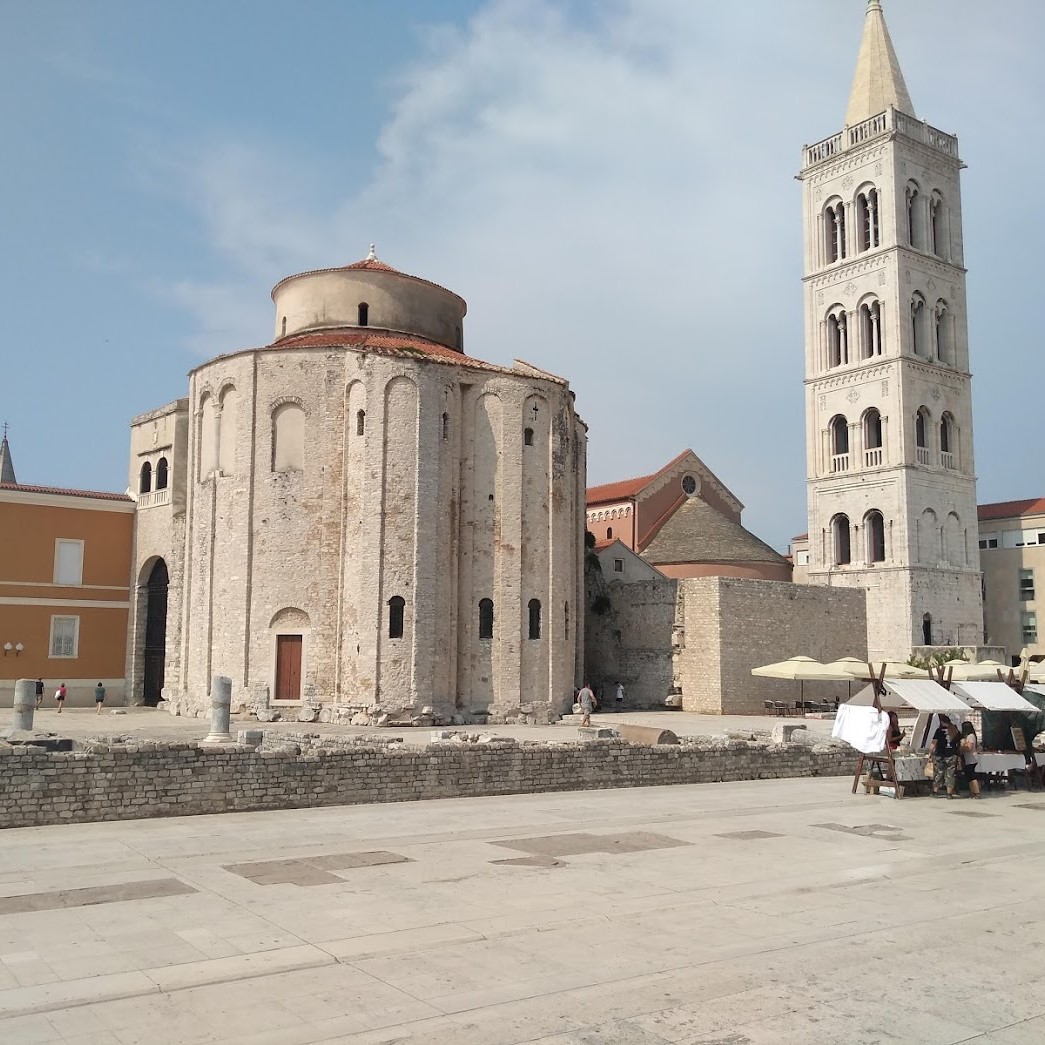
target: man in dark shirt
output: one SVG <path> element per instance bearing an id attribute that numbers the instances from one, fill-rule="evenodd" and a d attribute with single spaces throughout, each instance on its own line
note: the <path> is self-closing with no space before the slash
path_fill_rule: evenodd
<path id="1" fill-rule="evenodd" d="M 954 797 L 956 775 L 959 752 L 960 735 L 957 728 L 946 715 L 940 714 L 939 719 L 940 726 L 935 732 L 929 748 L 933 763 L 933 779 L 932 792 L 934 796 L 939 796 L 941 787 L 945 787 L 948 799 Z"/>

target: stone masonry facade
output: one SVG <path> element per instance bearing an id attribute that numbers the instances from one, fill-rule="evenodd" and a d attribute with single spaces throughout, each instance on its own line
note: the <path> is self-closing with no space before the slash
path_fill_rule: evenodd
<path id="1" fill-rule="evenodd" d="M 422 747 L 400 743 L 339 743 L 333 738 L 317 738 L 313 744 L 286 744 L 271 750 L 236 744 L 208 749 L 189 744 L 88 744 L 86 750 L 52 753 L 37 748 L 0 743 L 0 829 L 55 824 L 478 796 L 816 776 L 845 776 L 854 770 L 850 749 L 826 741 L 809 744 L 702 738 L 677 745 L 641 746 L 614 740 L 561 743 L 521 743 L 498 737 L 474 744 L 438 742 Z"/>
<path id="2" fill-rule="evenodd" d="M 867 653 L 866 594 L 862 589 L 834 588 L 738 578 L 694 578 L 680 582 L 680 601 L 685 634 L 677 658 L 684 710 L 697 713 L 741 715 L 763 713 L 765 700 L 826 699 L 847 696 L 846 683 L 799 683 L 751 676 L 754 667 L 804 654 L 825 663 L 848 655 L 863 659 Z"/>

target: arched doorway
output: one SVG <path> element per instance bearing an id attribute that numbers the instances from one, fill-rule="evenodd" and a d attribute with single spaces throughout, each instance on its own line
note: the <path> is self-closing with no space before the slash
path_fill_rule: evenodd
<path id="1" fill-rule="evenodd" d="M 923 643 L 926 647 L 933 645 L 932 638 L 932 617 L 930 613 L 925 613 L 922 620 Z"/>
<path id="2" fill-rule="evenodd" d="M 154 564 L 146 583 L 146 620 L 143 656 L 144 675 L 143 680 L 143 702 L 149 706 L 155 706 L 161 699 L 164 680 L 169 574 L 164 560 L 160 559 Z"/>

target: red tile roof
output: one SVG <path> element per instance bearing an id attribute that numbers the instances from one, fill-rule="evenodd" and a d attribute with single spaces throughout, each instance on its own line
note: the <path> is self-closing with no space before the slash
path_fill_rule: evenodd
<path id="1" fill-rule="evenodd" d="M 657 473 L 641 477 L 588 488 L 586 492 L 586 503 L 590 505 L 622 500 L 635 496 L 645 488 L 655 477 Z"/>
<path id="2" fill-rule="evenodd" d="M 58 488 L 20 484 L 0 484 L 0 490 L 31 493 L 68 496 L 127 502 L 133 503 L 133 499 L 124 494 L 73 489 Z"/>
<path id="3" fill-rule="evenodd" d="M 408 359 L 424 358 L 437 362 L 462 366 L 499 373 L 516 373 L 509 368 L 496 365 L 468 356 L 461 352 L 418 335 L 384 332 L 377 329 L 352 327 L 308 332 L 291 335 L 259 348 L 238 350 L 220 355 L 200 365 L 199 369 L 212 363 L 216 360 L 252 351 L 270 351 L 316 347 L 348 347 L 359 348 L 377 354 Z"/>
<path id="4" fill-rule="evenodd" d="M 1036 514 L 1045 514 L 1045 498 L 1037 498 L 993 503 L 979 505 L 977 511 L 979 520 L 996 520 Z"/>
<path id="5" fill-rule="evenodd" d="M 649 475 L 627 480 L 591 487 L 586 490 L 586 504 L 591 505 L 623 500 L 636 496 L 659 475 L 675 466 L 682 459 L 692 452 L 688 447 L 656 472 Z"/>

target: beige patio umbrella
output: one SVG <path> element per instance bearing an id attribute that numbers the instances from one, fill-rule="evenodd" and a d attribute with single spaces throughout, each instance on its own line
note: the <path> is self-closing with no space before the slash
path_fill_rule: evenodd
<path id="1" fill-rule="evenodd" d="M 909 664 L 897 662 L 885 662 L 885 678 L 894 679 L 920 679 L 928 677 L 925 669 L 917 668 Z M 852 677 L 860 679 L 869 679 L 868 667 L 869 663 L 865 661 L 855 665 L 852 665 L 847 669 Z M 870 667 L 874 669 L 875 678 L 877 678 L 881 670 L 882 662 L 870 661 Z"/>
<path id="2" fill-rule="evenodd" d="M 854 657 L 843 657 L 828 663 L 824 666 L 832 670 L 837 671 L 844 676 L 847 683 L 847 699 L 851 699 L 852 695 L 852 682 L 856 679 L 852 671 L 856 668 L 862 668 L 866 674 L 866 666 L 867 662 Z"/>
<path id="3" fill-rule="evenodd" d="M 848 681 L 853 677 L 845 672 L 834 670 L 810 657 L 796 656 L 786 660 L 757 667 L 750 671 L 753 676 L 794 681 L 800 681 L 800 699 L 804 701 L 804 681 Z"/>
<path id="4" fill-rule="evenodd" d="M 954 681 L 998 681 L 997 671 L 1001 669 L 1003 678 L 1007 676 L 1009 670 L 1008 666 L 993 660 L 986 660 L 978 663 L 971 663 L 960 661 L 949 662 L 944 664 L 944 679 L 950 671 L 950 678 Z"/>

